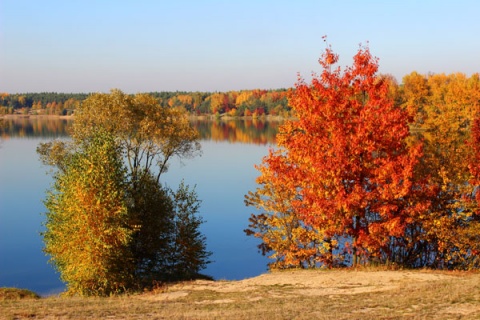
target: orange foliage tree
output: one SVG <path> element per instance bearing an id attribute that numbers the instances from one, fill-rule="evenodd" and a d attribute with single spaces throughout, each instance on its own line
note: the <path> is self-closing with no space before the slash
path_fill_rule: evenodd
<path id="1" fill-rule="evenodd" d="M 477 203 L 473 201 L 478 183 L 472 176 L 475 172 L 476 161 L 474 155 L 476 146 L 475 137 L 475 128 L 472 132 L 472 124 L 479 105 L 480 82 L 478 75 L 473 75 L 469 78 L 462 74 L 438 74 L 422 76 L 414 72 L 404 78 L 403 96 L 404 106 L 416 113 L 415 129 L 410 139 L 423 141 L 424 153 L 416 171 L 417 179 L 423 179 L 430 192 L 423 197 L 432 205 L 416 220 L 416 238 L 428 260 L 422 265 L 435 268 L 468 269 L 479 266 L 478 256 L 471 252 L 478 251 L 479 235 L 475 212 L 479 209 Z"/>
<path id="2" fill-rule="evenodd" d="M 403 236 L 417 215 L 427 207 L 429 203 L 417 201 L 420 186 L 414 183 L 414 169 L 422 152 L 420 143 L 409 147 L 406 142 L 409 132 L 409 115 L 405 110 L 395 106 L 385 77 L 377 76 L 378 60 L 371 55 L 368 47 L 360 47 L 353 59 L 353 66 L 342 69 L 335 66 L 339 56 L 328 46 L 319 61 L 323 69 L 322 73 L 314 76 L 310 85 L 300 78 L 295 89 L 289 92 L 289 102 L 299 120 L 288 121 L 281 127 L 277 139 L 278 149 L 270 151 L 258 168 L 261 174 L 257 181 L 260 187 L 246 196 L 246 204 L 262 210 L 260 214 L 252 214 L 249 227 L 246 232 L 261 239 L 260 247 L 264 253 L 271 251 L 276 252 L 287 244 L 292 248 L 284 251 L 283 257 L 276 256 L 276 267 L 311 266 L 312 258 L 317 265 L 331 266 L 376 260 L 385 262 L 403 258 L 398 243 L 405 247 Z M 293 248 L 297 258 L 288 258 Z M 309 232 L 297 232 L 298 226 Z"/>

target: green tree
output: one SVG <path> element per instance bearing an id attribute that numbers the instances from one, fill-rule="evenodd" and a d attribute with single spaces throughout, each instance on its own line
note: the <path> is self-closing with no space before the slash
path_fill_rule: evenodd
<path id="1" fill-rule="evenodd" d="M 174 224 L 174 205 L 167 189 L 163 188 L 152 174 L 142 174 L 140 180 L 128 186 L 127 193 L 130 200 L 129 204 L 130 224 L 133 230 L 132 239 L 130 246 L 135 267 L 135 277 L 139 282 L 140 285 L 148 286 L 154 280 L 168 280 L 166 276 L 172 247 Z"/>
<path id="2" fill-rule="evenodd" d="M 203 221 L 198 215 L 200 204 L 196 192 L 182 182 L 176 192 L 162 185 L 156 181 L 154 175 L 142 175 L 142 180 L 137 188 L 128 188 L 130 203 L 135 205 L 130 208 L 130 224 L 133 230 L 132 240 L 130 246 L 135 266 L 135 278 L 142 286 L 150 286 L 154 280 L 169 281 L 202 277 L 199 273 L 209 262 L 210 253 L 206 248 L 206 237 L 198 230 Z"/>
<path id="3" fill-rule="evenodd" d="M 206 238 L 199 230 L 200 225 L 204 222 L 202 218 L 197 215 L 200 205 L 195 189 L 190 190 L 189 186 L 182 181 L 180 185 L 176 191 L 170 191 L 174 212 L 173 246 L 174 250 L 170 250 L 173 255 L 171 258 L 172 264 L 171 277 L 182 279 L 192 279 L 199 276 L 199 272 L 211 261 L 208 260 L 212 253 L 206 250 Z"/>

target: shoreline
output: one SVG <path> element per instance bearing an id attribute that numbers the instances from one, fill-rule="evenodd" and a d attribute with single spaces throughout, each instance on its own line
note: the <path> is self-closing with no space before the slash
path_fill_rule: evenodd
<path id="1" fill-rule="evenodd" d="M 12 114 L 7 114 L 5 115 L 0 115 L 0 119 L 19 119 L 38 118 L 47 118 L 66 119 L 72 119 L 75 117 L 72 115 L 65 115 L 67 116 L 61 115 L 46 115 L 42 114 L 34 115 Z"/>

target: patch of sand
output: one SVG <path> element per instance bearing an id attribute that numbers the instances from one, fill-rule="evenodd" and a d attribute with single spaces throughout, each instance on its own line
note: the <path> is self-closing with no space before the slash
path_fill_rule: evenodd
<path id="1" fill-rule="evenodd" d="M 403 271 L 358 271 L 346 270 L 330 271 L 308 270 L 290 271 L 274 272 L 238 281 L 212 281 L 200 280 L 172 285 L 164 292 L 156 295 L 158 300 L 169 300 L 185 296 L 189 292 L 207 290 L 222 293 L 244 292 L 262 289 L 267 289 L 270 297 L 291 295 L 324 296 L 345 295 L 392 290 L 397 288 L 406 283 L 442 280 L 455 276 L 440 273 Z M 255 301 L 263 298 L 258 296 L 251 298 Z M 217 303 L 228 303 L 229 301 L 222 300 Z"/>

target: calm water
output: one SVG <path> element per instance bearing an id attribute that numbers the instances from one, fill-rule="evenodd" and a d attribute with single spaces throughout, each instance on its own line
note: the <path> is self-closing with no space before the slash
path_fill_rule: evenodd
<path id="1" fill-rule="evenodd" d="M 246 193 L 256 187 L 254 180 L 258 174 L 254 167 L 274 144 L 274 138 L 279 123 L 252 121 L 215 122 L 197 121 L 193 123 L 201 133 L 202 157 L 182 161 L 183 165 L 173 159 L 169 170 L 163 178 L 164 183 L 175 189 L 183 178 L 188 185 L 196 185 L 197 194 L 202 201 L 200 213 L 206 222 L 202 226 L 202 231 L 207 237 L 208 250 L 213 251 L 212 262 L 203 272 L 217 279 L 242 279 L 258 275 L 266 271 L 267 259 L 259 254 L 256 247 L 258 240 L 245 236 L 243 230 L 247 227 L 249 214 L 253 212 L 253 208 L 245 207 L 243 200 Z M 42 229 L 45 209 L 42 202 L 45 196 L 45 191 L 52 182 L 51 176 L 47 174 L 48 168 L 41 164 L 35 151 L 38 144 L 56 138 L 68 139 L 65 128 L 70 124 L 66 120 L 40 119 L 7 120 L 0 135 L 0 287 L 4 286 L 26 288 L 44 295 L 58 293 L 64 289 L 64 285 L 52 268 L 42 250 L 43 243 L 39 233 Z"/>

